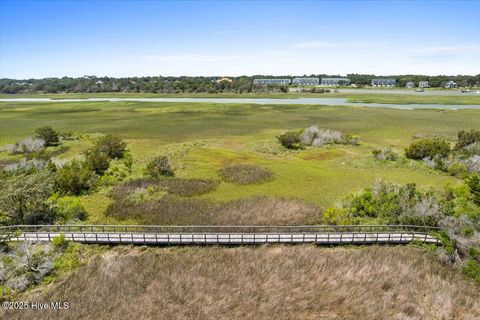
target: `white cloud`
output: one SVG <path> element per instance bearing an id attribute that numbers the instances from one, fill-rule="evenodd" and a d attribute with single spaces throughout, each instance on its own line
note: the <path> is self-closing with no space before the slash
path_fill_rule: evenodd
<path id="1" fill-rule="evenodd" d="M 460 46 L 443 46 L 421 47 L 415 48 L 410 52 L 417 54 L 454 54 L 465 53 L 480 52 L 480 45 L 464 45 Z"/>
<path id="2" fill-rule="evenodd" d="M 382 46 L 388 43 L 382 42 L 357 41 L 353 42 L 332 42 L 316 40 L 309 40 L 311 41 L 306 41 L 294 43 L 293 42 L 291 46 L 294 48 L 326 48 L 349 47 L 363 47 Z"/>

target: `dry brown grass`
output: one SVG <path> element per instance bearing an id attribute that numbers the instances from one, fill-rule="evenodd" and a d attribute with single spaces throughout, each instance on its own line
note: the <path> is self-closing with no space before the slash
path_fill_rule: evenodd
<path id="1" fill-rule="evenodd" d="M 460 273 L 439 263 L 432 253 L 409 247 L 365 247 L 358 249 L 337 248 L 331 249 L 312 246 L 264 246 L 228 248 L 223 247 L 149 248 L 144 250 L 140 248 L 118 247 L 107 255 L 97 258 L 90 263 L 42 292 L 32 293 L 19 299 L 23 301 L 48 301 L 67 300 L 71 303 L 69 311 L 20 311 L 0 313 L 1 319 L 251 319 L 480 319 L 480 286 L 463 278 Z"/>
<path id="2" fill-rule="evenodd" d="M 307 221 L 320 214 L 320 210 L 316 207 L 294 199 L 288 199 L 268 197 L 254 197 L 225 203 L 218 208 L 215 223 L 220 225 L 224 224 L 253 225 L 297 225 L 306 224 Z"/>
<path id="3" fill-rule="evenodd" d="M 267 197 L 256 197 L 227 202 L 214 202 L 203 199 L 178 197 L 171 195 L 166 195 L 158 199 L 139 202 L 130 201 L 126 198 L 118 200 L 109 206 L 106 214 L 120 220 L 133 218 L 144 224 L 175 225 L 270 225 L 295 224 L 303 224 L 319 214 L 320 210 L 316 207 L 297 200 Z"/>

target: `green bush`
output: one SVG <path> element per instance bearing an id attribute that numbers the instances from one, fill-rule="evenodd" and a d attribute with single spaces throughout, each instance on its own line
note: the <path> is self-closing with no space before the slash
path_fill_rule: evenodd
<path id="1" fill-rule="evenodd" d="M 56 201 L 56 218 L 57 222 L 62 223 L 66 223 L 71 221 L 80 220 L 85 220 L 88 214 L 85 208 L 81 204 L 80 199 L 73 197 L 68 196 L 60 198 Z"/>
<path id="2" fill-rule="evenodd" d="M 383 148 L 376 149 L 372 151 L 372 153 L 373 157 L 377 160 L 384 161 L 396 161 L 398 157 L 398 155 L 389 147 L 381 147 Z"/>
<path id="3" fill-rule="evenodd" d="M 110 162 L 111 158 L 105 153 L 101 152 L 99 148 L 90 148 L 86 153 L 85 163 L 90 169 L 91 170 L 99 175 L 103 175 L 105 172 L 109 167 Z"/>
<path id="4" fill-rule="evenodd" d="M 466 184 L 467 184 L 470 190 L 471 198 L 473 202 L 477 205 L 480 205 L 480 175 L 478 174 L 471 174 L 466 180 Z"/>
<path id="5" fill-rule="evenodd" d="M 430 138 L 422 139 L 418 141 L 412 143 L 409 147 L 405 149 L 406 156 L 411 159 L 415 159 L 417 160 L 425 158 L 434 158 L 435 156 L 439 156 L 443 157 L 447 156 L 450 151 L 450 147 L 448 142 L 442 138 L 437 137 L 435 138 Z"/>
<path id="6" fill-rule="evenodd" d="M 123 158 L 126 152 L 126 143 L 119 137 L 110 134 L 102 137 L 95 142 L 95 148 L 100 152 L 106 155 L 112 159 L 119 159 Z"/>
<path id="7" fill-rule="evenodd" d="M 45 126 L 47 127 L 42 127 L 35 130 L 36 137 L 45 141 L 45 146 L 50 146 L 58 144 L 59 140 L 59 136 L 57 132 L 51 127 L 49 126 Z"/>
<path id="8" fill-rule="evenodd" d="M 219 172 L 224 181 L 243 185 L 246 184 L 262 183 L 272 179 L 273 173 L 268 169 L 260 166 L 254 165 L 232 165 L 222 168 Z"/>
<path id="9" fill-rule="evenodd" d="M 61 234 L 53 238 L 52 241 L 53 246 L 57 249 L 63 250 L 63 249 L 67 248 L 68 244 L 68 242 L 65 238 L 65 234 L 63 233 L 61 233 Z"/>
<path id="10" fill-rule="evenodd" d="M 458 139 L 454 149 L 458 150 L 463 148 L 464 147 L 477 142 L 480 142 L 480 130 L 477 130 L 473 129 L 469 131 L 462 130 L 458 132 Z"/>
<path id="11" fill-rule="evenodd" d="M 163 176 L 169 177 L 170 176 L 174 176 L 174 172 L 172 164 L 168 156 L 162 155 L 160 155 L 155 157 L 147 164 L 146 170 L 147 174 L 151 176 L 153 178 L 159 178 Z"/>
<path id="12" fill-rule="evenodd" d="M 81 263 L 80 257 L 81 251 L 81 247 L 78 243 L 68 242 L 65 249 L 63 253 L 57 257 L 54 261 L 54 267 L 56 273 L 60 273 L 72 270 L 78 267 Z"/>
<path id="13" fill-rule="evenodd" d="M 18 174 L 12 174 L 0 177 L 0 211 L 2 218 L 4 224 L 48 224 L 53 222 L 54 218 L 54 211 L 48 200 L 54 192 L 54 179 L 51 172 L 47 170 L 40 171 L 34 170 L 30 172 Z"/>
<path id="14" fill-rule="evenodd" d="M 85 193 L 95 186 L 96 181 L 96 177 L 95 172 L 91 171 L 89 167 L 77 161 L 73 161 L 65 166 L 58 170 L 55 181 L 57 190 L 62 194 L 71 195 L 79 195 Z"/>
<path id="15" fill-rule="evenodd" d="M 456 162 L 455 161 L 448 169 L 448 173 L 453 176 L 462 177 L 468 174 L 468 169 L 466 165 L 462 163 Z"/>
<path id="16" fill-rule="evenodd" d="M 473 259 L 480 259 L 480 249 L 474 247 L 470 247 L 468 251 L 469 256 Z"/>
<path id="17" fill-rule="evenodd" d="M 300 144 L 301 140 L 300 137 L 301 133 L 297 131 L 286 131 L 277 137 L 277 138 L 281 145 L 288 149 L 296 149 L 300 148 Z"/>
<path id="18" fill-rule="evenodd" d="M 464 264 L 462 268 L 462 272 L 468 277 L 474 280 L 480 284 L 480 264 L 478 261 L 474 260 L 469 260 Z"/>
<path id="19" fill-rule="evenodd" d="M 340 225 L 348 225 L 353 224 L 352 215 L 352 211 L 345 208 L 341 208 L 331 207 L 323 211 L 322 216 L 322 222 L 327 224 Z"/>

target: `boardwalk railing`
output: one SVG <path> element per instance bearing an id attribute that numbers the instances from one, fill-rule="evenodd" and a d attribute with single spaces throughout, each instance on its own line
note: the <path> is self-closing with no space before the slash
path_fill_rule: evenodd
<path id="1" fill-rule="evenodd" d="M 144 225 L 14 225 L 0 227 L 0 234 L 20 231 L 21 232 L 100 232 L 104 233 L 109 232 L 159 233 L 242 233 L 301 233 L 354 232 L 377 232 L 392 231 L 429 232 L 441 229 L 436 227 L 409 225 L 346 225 L 342 226 L 332 225 L 315 225 L 293 226 L 234 226 L 230 225 L 226 226 L 166 226 Z"/>
<path id="2" fill-rule="evenodd" d="M 7 241 L 50 241 L 55 237 L 63 234 L 66 240 L 88 243 L 125 244 L 245 244 L 278 243 L 356 244 L 387 243 L 408 243 L 414 241 L 430 243 L 440 243 L 431 233 L 440 228 L 408 225 L 366 225 L 332 226 L 321 225 L 305 226 L 155 226 L 133 225 L 15 225 L 13 226 L 0 227 L 0 237 Z"/>

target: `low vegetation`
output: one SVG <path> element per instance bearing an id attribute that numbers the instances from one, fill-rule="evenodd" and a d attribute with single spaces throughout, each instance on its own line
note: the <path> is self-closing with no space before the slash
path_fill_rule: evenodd
<path id="1" fill-rule="evenodd" d="M 285 148 L 292 149 L 299 149 L 306 146 L 319 147 L 330 144 L 345 144 L 358 145 L 358 137 L 349 135 L 344 136 L 340 131 L 325 129 L 320 129 L 316 126 L 312 126 L 305 129 L 294 131 L 286 131 L 276 138 Z"/>
<path id="2" fill-rule="evenodd" d="M 322 215 L 322 222 L 329 224 L 356 224 L 367 223 L 417 225 L 435 226 L 443 229 L 446 234 L 439 236 L 446 244 L 448 260 L 454 263 L 461 258 L 465 261 L 469 271 L 468 275 L 477 280 L 480 274 L 475 274 L 474 264 L 480 267 L 480 260 L 478 256 L 470 253 L 480 251 L 480 202 L 477 203 L 477 194 L 480 189 L 480 178 L 476 174 L 463 185 L 455 187 L 451 186 L 441 192 L 419 192 L 414 184 L 408 184 L 401 187 L 378 180 L 373 188 L 369 188 L 358 194 L 354 194 L 344 200 L 339 206 L 326 209 Z"/>
<path id="3" fill-rule="evenodd" d="M 63 235 L 53 239 L 51 243 L 47 242 L 34 244 L 29 242 L 9 243 L 0 248 L 0 302 L 7 301 L 12 301 L 18 298 L 21 293 L 38 285 L 50 283 L 64 273 L 69 272 L 87 263 L 92 256 L 106 250 L 106 247 L 96 246 L 83 246 L 79 244 L 66 241 Z"/>
<path id="4" fill-rule="evenodd" d="M 469 131 L 462 130 L 457 133 L 457 139 L 454 148 L 450 148 L 450 143 L 444 138 L 438 137 L 423 139 L 412 143 L 405 151 L 408 158 L 419 160 L 423 160 L 428 166 L 438 170 L 450 173 L 452 175 L 464 178 L 472 173 L 476 173 L 480 174 L 480 130 L 473 129 Z"/>
<path id="5" fill-rule="evenodd" d="M 384 161 L 396 161 L 398 158 L 398 154 L 393 151 L 390 147 L 380 147 L 382 148 L 374 149 L 372 152 L 373 157 L 377 160 Z"/>
<path id="6" fill-rule="evenodd" d="M 327 319 L 331 318 L 350 319 L 475 319 L 480 317 L 479 286 L 463 277 L 453 269 L 440 263 L 433 253 L 422 249 L 406 247 L 323 248 L 312 246 L 261 246 L 263 247 L 145 248 L 117 247 L 87 264 L 41 291 L 32 292 L 21 297 L 21 301 L 69 301 L 68 317 L 77 319 L 154 318 L 160 316 L 166 319 L 207 319 L 218 318 L 241 319 Z M 51 319 L 61 317 L 66 313 L 56 310 L 24 310 L 19 311 L 0 311 L 0 317 L 8 319 Z M 99 304 L 99 299 L 110 303 Z"/>
<path id="7" fill-rule="evenodd" d="M 319 214 L 319 210 L 315 206 L 309 205 L 297 200 L 266 197 L 255 197 L 230 201 L 215 201 L 198 197 L 211 192 L 219 185 L 217 181 L 205 179 L 186 179 L 174 177 L 165 177 L 160 179 L 145 178 L 128 181 L 113 187 L 110 195 L 114 201 L 107 209 L 106 214 L 119 220 L 133 219 L 141 223 L 150 224 L 171 225 L 194 224 L 227 225 L 232 224 L 236 225 L 247 224 L 287 224 L 291 223 L 302 224 Z M 244 172 L 240 175 L 236 171 L 234 177 L 241 180 L 236 183 L 256 183 L 263 181 L 266 177 L 271 178 L 270 171 L 261 171 L 257 168 L 253 168 L 253 172 Z"/>
<path id="8" fill-rule="evenodd" d="M 433 158 L 438 156 L 443 157 L 447 155 L 450 151 L 450 145 L 446 140 L 439 137 L 431 138 L 422 139 L 413 143 L 407 148 L 405 149 L 405 153 L 408 158 L 417 160 L 425 158 Z"/>
<path id="9" fill-rule="evenodd" d="M 168 177 L 169 176 L 174 176 L 174 170 L 171 161 L 168 156 L 162 155 L 161 155 L 154 157 L 147 165 L 146 170 L 147 174 L 151 176 L 153 178 L 158 178 L 164 176 Z"/>
<path id="10" fill-rule="evenodd" d="M 267 168 L 261 166 L 255 165 L 231 165 L 223 168 L 219 171 L 220 176 L 224 181 L 241 185 L 262 183 L 273 179 L 273 173 Z"/>

